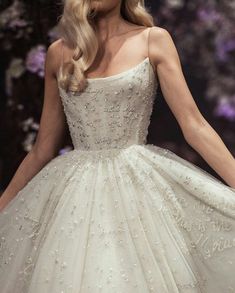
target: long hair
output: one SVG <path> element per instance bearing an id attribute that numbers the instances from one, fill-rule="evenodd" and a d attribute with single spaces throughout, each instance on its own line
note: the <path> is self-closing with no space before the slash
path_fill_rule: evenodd
<path id="1" fill-rule="evenodd" d="M 97 54 L 99 48 L 99 44 L 95 32 L 95 28 L 93 19 L 96 12 L 95 10 L 91 10 L 91 0 L 65 0 L 63 12 L 58 24 L 61 37 L 68 47 L 74 51 L 74 53 L 70 61 L 63 64 L 58 73 L 58 82 L 61 87 L 67 91 L 69 90 L 74 91 L 82 91 L 86 85 L 86 79 L 84 73 L 92 64 Z M 121 16 L 126 20 L 134 24 L 149 27 L 154 26 L 154 21 L 152 16 L 145 7 L 144 0 L 122 0 L 121 7 Z"/>

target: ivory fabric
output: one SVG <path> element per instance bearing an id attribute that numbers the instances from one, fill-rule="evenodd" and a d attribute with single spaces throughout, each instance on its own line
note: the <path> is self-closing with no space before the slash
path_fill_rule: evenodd
<path id="1" fill-rule="evenodd" d="M 133 68 L 109 77 L 88 79 L 88 87 L 81 93 L 72 92 L 66 93 L 61 87 L 59 90 L 74 146 L 73 150 L 54 158 L 34 176 L 0 214 L 0 293 L 200 293 L 235 293 L 235 189 L 228 186 L 197 166 L 178 156 L 170 150 L 146 143 L 149 123 L 158 82 L 148 57 L 147 58 Z"/>

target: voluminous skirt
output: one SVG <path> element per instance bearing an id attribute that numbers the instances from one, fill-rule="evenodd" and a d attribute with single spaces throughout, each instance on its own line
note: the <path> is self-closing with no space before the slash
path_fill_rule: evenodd
<path id="1" fill-rule="evenodd" d="M 157 146 L 148 145 L 132 145 L 124 149 L 115 149 L 91 151 L 85 150 L 74 150 L 55 158 L 39 171 L 6 207 L 0 214 L 0 275 L 1 293 L 137 293 L 182 293 L 230 293 L 235 291 L 235 189 L 227 186 L 205 171 L 168 150 Z"/>

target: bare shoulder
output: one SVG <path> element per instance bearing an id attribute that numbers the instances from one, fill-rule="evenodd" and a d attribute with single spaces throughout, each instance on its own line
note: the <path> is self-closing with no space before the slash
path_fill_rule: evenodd
<path id="1" fill-rule="evenodd" d="M 66 62 L 71 59 L 72 55 L 73 57 L 73 52 L 66 44 L 62 38 L 60 38 L 49 45 L 47 52 L 47 66 L 50 67 L 51 71 L 55 74 L 58 72 L 60 65 L 61 67 L 62 62 Z"/>
<path id="2" fill-rule="evenodd" d="M 170 33 L 167 29 L 161 27 L 155 26 L 151 28 L 151 29 L 149 37 L 149 50 L 150 58 L 153 62 L 156 65 L 163 61 L 171 60 L 171 56 L 173 58 L 177 58 L 177 53 L 175 45 L 172 37 Z"/>
<path id="3" fill-rule="evenodd" d="M 50 44 L 47 50 L 46 61 L 46 66 L 47 70 L 51 72 L 53 75 L 56 74 L 57 71 L 60 65 L 61 55 L 61 51 L 62 39 L 59 39 Z"/>
<path id="4" fill-rule="evenodd" d="M 158 26 L 154 26 L 151 28 L 150 37 L 153 42 L 159 41 L 157 42 L 162 41 L 163 41 L 167 42 L 172 41 L 172 37 L 170 33 L 167 29 L 166 29 Z"/>

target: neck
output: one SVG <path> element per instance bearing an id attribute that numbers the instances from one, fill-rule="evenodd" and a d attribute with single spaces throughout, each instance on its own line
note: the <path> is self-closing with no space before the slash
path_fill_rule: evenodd
<path id="1" fill-rule="evenodd" d="M 97 33 L 97 37 L 101 40 L 106 40 L 111 38 L 112 37 L 121 33 L 126 25 L 126 22 L 122 17 L 120 13 L 120 6 L 116 7 L 112 10 L 104 14 L 98 13 L 98 14 L 95 19 L 95 25 Z"/>

